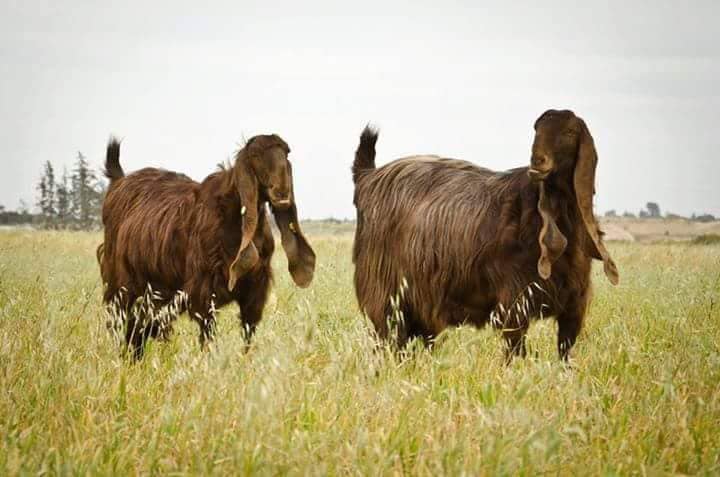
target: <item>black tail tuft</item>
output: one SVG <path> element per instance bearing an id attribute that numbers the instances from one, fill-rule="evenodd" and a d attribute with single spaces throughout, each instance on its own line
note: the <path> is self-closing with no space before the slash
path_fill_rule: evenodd
<path id="1" fill-rule="evenodd" d="M 354 183 L 357 183 L 360 176 L 364 171 L 375 169 L 375 160 L 376 152 L 375 147 L 379 134 L 378 130 L 368 125 L 367 125 L 362 132 L 359 145 L 356 151 L 355 158 L 352 168 L 353 179 Z"/>
<path id="2" fill-rule="evenodd" d="M 111 182 L 121 178 L 125 175 L 119 161 L 120 147 L 120 141 L 111 135 L 107 148 L 105 166 L 105 175 Z"/>

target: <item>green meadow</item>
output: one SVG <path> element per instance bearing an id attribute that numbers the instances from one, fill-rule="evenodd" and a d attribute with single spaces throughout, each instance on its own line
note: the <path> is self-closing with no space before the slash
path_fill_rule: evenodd
<path id="1" fill-rule="evenodd" d="M 143 361 L 134 365 L 123 359 L 106 325 L 95 248 L 102 236 L 98 233 L 9 230 L 0 232 L 0 475 L 249 475 L 607 475 L 720 474 L 720 243 L 610 243 L 610 250 L 621 271 L 621 284 L 615 288 L 607 282 L 598 263 L 594 270 L 594 298 L 569 367 L 557 359 L 554 320 L 534 322 L 529 335 L 530 357 L 504 366 L 501 338 L 491 330 L 466 327 L 445 332 L 431 351 L 414 344 L 405 360 L 375 343 L 369 322 L 358 312 L 352 284 L 351 228 L 307 228 L 318 258 L 315 280 L 306 291 L 293 287 L 279 243 L 275 258 L 275 285 L 251 349 L 245 354 L 235 305 L 220 310 L 217 339 L 209 353 L 199 350 L 196 325 L 182 315 L 169 342 L 151 342 Z"/>

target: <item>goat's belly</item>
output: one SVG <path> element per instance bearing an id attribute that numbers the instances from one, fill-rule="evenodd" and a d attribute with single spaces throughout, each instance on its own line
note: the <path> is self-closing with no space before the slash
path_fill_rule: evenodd
<path id="1" fill-rule="evenodd" d="M 134 284 L 138 287 L 137 294 L 152 294 L 154 299 L 160 301 L 169 301 L 182 292 L 182 281 L 176 276 L 172 276 L 167 270 L 162 273 L 151 273 L 146 270 L 136 270 L 134 274 Z"/>

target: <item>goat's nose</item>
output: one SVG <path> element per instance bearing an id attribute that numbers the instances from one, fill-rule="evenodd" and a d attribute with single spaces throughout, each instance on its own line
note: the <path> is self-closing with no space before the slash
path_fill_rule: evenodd
<path id="1" fill-rule="evenodd" d="M 270 193 L 276 197 L 281 198 L 279 197 L 284 197 L 288 195 L 288 190 L 286 187 L 279 185 L 271 185 L 269 189 Z"/>
<path id="2" fill-rule="evenodd" d="M 270 199 L 274 206 L 278 207 L 283 208 L 287 207 L 291 205 L 291 201 L 290 192 L 289 188 L 281 187 L 272 187 L 270 191 Z"/>
<path id="3" fill-rule="evenodd" d="M 544 154 L 534 154 L 531 160 L 531 164 L 534 169 L 537 169 L 542 171 L 549 168 L 550 164 L 549 158 Z"/>
<path id="4" fill-rule="evenodd" d="M 528 174 L 533 181 L 542 180 L 548 176 L 552 168 L 552 163 L 549 157 L 543 154 L 533 154 L 531 158 L 531 164 L 529 169 Z"/>

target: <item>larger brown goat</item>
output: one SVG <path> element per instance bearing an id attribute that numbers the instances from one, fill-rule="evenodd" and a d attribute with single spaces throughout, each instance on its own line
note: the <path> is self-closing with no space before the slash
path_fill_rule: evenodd
<path id="1" fill-rule="evenodd" d="M 288 146 L 277 134 L 252 137 L 236 155 L 234 165 L 211 174 L 199 184 L 182 174 L 154 168 L 146 168 L 125 176 L 119 161 L 119 143 L 112 138 L 107 147 L 106 172 L 110 185 L 103 205 L 104 243 L 96 250 L 105 287 L 104 300 L 108 306 L 118 307 L 124 319 L 126 345 L 136 359 L 141 357 L 146 339 L 164 334 L 157 323 L 147 316 L 149 308 L 140 298 L 151 301 L 154 309 L 168 309 L 180 290 L 186 295 L 175 312 L 187 309 L 191 318 L 199 324 L 201 347 L 212 338 L 215 326 L 214 309 L 235 300 L 240 308 L 240 318 L 249 339 L 261 317 L 272 279 L 271 260 L 274 244 L 266 206 L 268 202 L 280 230 L 282 244 L 288 257 L 290 274 L 298 286 L 307 287 L 312 280 L 316 256 L 300 229 L 294 197 L 291 165 L 287 158 L 290 151 Z"/>
<path id="2" fill-rule="evenodd" d="M 582 326 L 590 296 L 591 258 L 603 259 L 606 276 L 616 285 L 619 274 L 605 247 L 592 207 L 597 156 L 592 137 L 584 121 L 570 111 L 548 110 L 537 119 L 530 166 L 497 173 L 463 161 L 432 156 L 415 156 L 397 160 L 377 169 L 375 165 L 376 130 L 364 129 L 353 165 L 357 226 L 353 254 L 357 300 L 382 339 L 394 333 L 400 347 L 413 337 L 431 340 L 447 327 L 467 323 L 480 326 L 490 323 L 503 329 L 508 359 L 515 355 L 526 355 L 525 336 L 531 316 L 555 316 L 558 324 L 558 352 L 565 360 Z"/>

